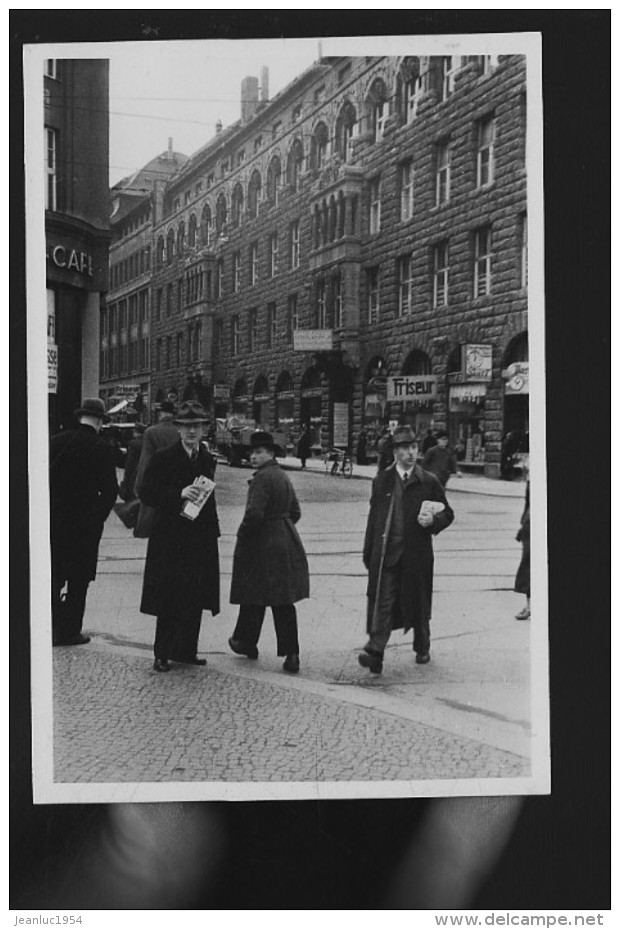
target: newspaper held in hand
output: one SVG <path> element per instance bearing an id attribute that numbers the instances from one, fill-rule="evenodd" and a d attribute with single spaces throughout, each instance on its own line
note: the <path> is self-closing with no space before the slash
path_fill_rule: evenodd
<path id="1" fill-rule="evenodd" d="M 419 515 L 424 516 L 429 515 L 434 517 L 438 513 L 442 512 L 445 508 L 445 506 L 441 501 L 424 500 L 421 505 L 420 511 Z"/>
<path id="2" fill-rule="evenodd" d="M 194 520 L 197 518 L 206 502 L 214 490 L 215 482 L 204 475 L 199 475 L 193 482 L 193 486 L 200 488 L 200 496 L 197 501 L 186 500 L 181 510 L 181 515 L 187 519 Z"/>

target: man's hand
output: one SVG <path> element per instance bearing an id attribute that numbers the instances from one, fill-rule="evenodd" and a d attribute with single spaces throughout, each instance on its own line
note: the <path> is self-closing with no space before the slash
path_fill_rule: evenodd
<path id="1" fill-rule="evenodd" d="M 418 522 L 423 528 L 427 528 L 431 526 L 433 521 L 433 515 L 425 513 L 420 513 L 417 518 Z"/>
<path id="2" fill-rule="evenodd" d="M 198 502 L 201 494 L 200 488 L 192 484 L 193 485 L 188 485 L 182 489 L 181 494 L 181 498 L 189 500 L 192 502 Z"/>

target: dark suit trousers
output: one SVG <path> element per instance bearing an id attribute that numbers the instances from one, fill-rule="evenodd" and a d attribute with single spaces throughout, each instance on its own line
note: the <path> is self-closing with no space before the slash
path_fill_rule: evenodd
<path id="1" fill-rule="evenodd" d="M 190 611 L 185 610 L 182 616 L 176 614 L 165 614 L 157 617 L 154 647 L 154 657 L 169 660 L 196 658 L 202 615 L 202 610 Z"/>
<path id="2" fill-rule="evenodd" d="M 75 639 L 81 634 L 85 609 L 89 580 L 85 580 L 81 577 L 70 577 L 67 581 L 66 597 L 61 600 L 61 592 L 65 584 L 65 578 L 52 577 L 52 619 L 53 639 L 55 643 L 69 642 Z"/>
<path id="3" fill-rule="evenodd" d="M 378 596 L 366 650 L 382 654 L 389 640 L 393 628 L 392 620 L 400 615 L 400 591 L 402 568 L 402 561 L 399 560 L 394 566 L 384 566 L 381 577 Z M 429 621 L 414 624 L 413 650 L 418 654 L 428 653 L 430 649 L 430 626 Z"/>
<path id="4" fill-rule="evenodd" d="M 296 609 L 293 604 L 271 606 L 274 622 L 277 644 L 277 656 L 283 656 L 299 653 L 298 631 Z M 259 605 L 241 604 L 237 622 L 233 635 L 234 639 L 249 647 L 256 646 L 259 639 L 266 610 L 265 606 Z"/>

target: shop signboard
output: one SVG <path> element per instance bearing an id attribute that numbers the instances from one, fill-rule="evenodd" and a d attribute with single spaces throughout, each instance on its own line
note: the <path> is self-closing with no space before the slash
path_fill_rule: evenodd
<path id="1" fill-rule="evenodd" d="M 47 347 L 48 367 L 48 393 L 57 393 L 58 369 L 58 348 L 56 344 L 48 343 Z"/>
<path id="2" fill-rule="evenodd" d="M 130 384 L 119 384 L 113 387 L 113 394 L 114 398 L 122 398 L 124 399 L 129 397 L 134 398 L 141 393 L 141 384 Z"/>
<path id="3" fill-rule="evenodd" d="M 462 373 L 464 381 L 490 382 L 492 378 L 492 346 L 487 344 L 481 344 L 467 343 L 462 345 Z"/>
<path id="4" fill-rule="evenodd" d="M 437 395 L 437 379 L 435 375 L 404 375 L 387 377 L 387 400 L 409 402 L 413 401 L 422 402 L 435 399 Z"/>
<path id="5" fill-rule="evenodd" d="M 309 329 L 307 330 L 294 330 L 293 335 L 293 350 L 301 352 L 314 352 L 331 351 L 333 348 L 333 329 Z"/>
<path id="6" fill-rule="evenodd" d="M 347 447 L 349 443 L 349 403 L 333 403 L 333 445 L 336 447 Z"/>
<path id="7" fill-rule="evenodd" d="M 468 384 L 451 385 L 449 393 L 449 412 L 462 412 L 470 410 L 482 402 L 483 402 L 487 391 L 487 385 L 482 383 L 472 383 Z"/>
<path id="8" fill-rule="evenodd" d="M 213 389 L 213 396 L 214 400 L 226 400 L 230 399 L 230 388 L 228 385 L 214 384 Z"/>
<path id="9" fill-rule="evenodd" d="M 529 362 L 514 362 L 501 372 L 506 382 L 504 391 L 506 395 L 520 395 L 529 394 Z"/>

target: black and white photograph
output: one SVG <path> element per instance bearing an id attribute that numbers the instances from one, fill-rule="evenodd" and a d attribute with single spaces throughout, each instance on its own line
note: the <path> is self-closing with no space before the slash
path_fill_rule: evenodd
<path id="1" fill-rule="evenodd" d="M 290 11 L 12 11 L 10 15 L 11 128 L 9 393 L 11 564 L 7 669 L 11 684 L 11 903 L 37 923 L 98 910 L 379 909 L 425 910 L 475 907 L 510 925 L 529 909 L 590 909 L 603 926 L 609 897 L 609 606 L 606 589 L 608 519 L 594 492 L 593 464 L 609 426 L 607 216 L 610 19 L 607 11 Z"/>
<path id="2" fill-rule="evenodd" d="M 545 541 L 544 340 L 541 45 L 537 35 L 457 36 L 124 43 L 25 47 L 28 255 L 34 254 L 28 296 L 30 408 L 50 446 L 31 448 L 32 509 L 46 530 L 35 541 L 32 577 L 35 801 L 434 796 L 549 792 Z M 530 495 L 535 512 L 530 547 Z"/>

